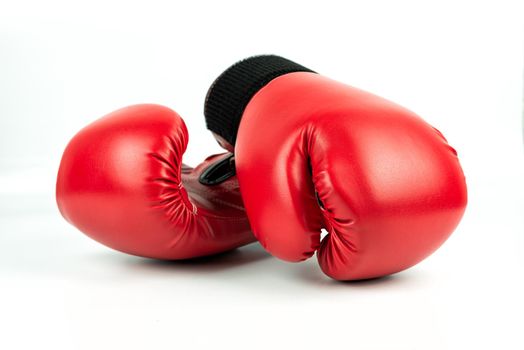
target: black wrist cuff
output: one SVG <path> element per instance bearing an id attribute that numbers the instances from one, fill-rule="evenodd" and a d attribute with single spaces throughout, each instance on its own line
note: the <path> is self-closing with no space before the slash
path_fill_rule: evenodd
<path id="1" fill-rule="evenodd" d="M 261 55 L 251 57 L 238 62 L 229 68 L 216 79 L 211 86 L 207 94 L 204 109 L 204 113 L 208 129 L 219 135 L 233 145 L 235 144 L 240 121 L 245 108 L 251 99 L 258 91 L 272 80 L 279 76 L 293 72 L 315 72 L 287 59 L 273 55 Z"/>

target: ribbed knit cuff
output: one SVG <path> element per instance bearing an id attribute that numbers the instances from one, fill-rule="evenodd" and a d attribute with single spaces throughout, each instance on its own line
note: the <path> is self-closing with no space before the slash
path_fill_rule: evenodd
<path id="1" fill-rule="evenodd" d="M 232 145 L 235 144 L 239 125 L 245 108 L 253 96 L 262 88 L 272 80 L 279 76 L 293 72 L 315 72 L 287 59 L 273 55 L 262 55 L 248 58 L 238 62 L 229 68 L 218 77 L 211 86 L 207 94 L 204 109 L 204 113 L 208 129 L 222 137 Z"/>

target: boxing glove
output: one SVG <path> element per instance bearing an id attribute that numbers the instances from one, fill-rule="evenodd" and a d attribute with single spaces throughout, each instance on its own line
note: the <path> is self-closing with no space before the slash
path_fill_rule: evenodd
<path id="1" fill-rule="evenodd" d="M 455 151 L 438 131 L 412 112 L 383 98 L 324 77 L 298 64 L 277 56 L 256 56 L 237 63 L 224 72 L 212 85 L 206 98 L 205 113 L 208 128 L 215 133 L 219 143 L 227 149 L 234 149 L 237 174 L 244 203 L 255 236 L 270 253 L 284 260 L 301 261 L 316 253 L 321 269 L 332 278 L 340 280 L 368 279 L 398 272 L 416 264 L 436 250 L 448 237 L 458 224 L 465 210 L 467 199 L 465 179 Z M 329 233 L 320 241 L 322 227 Z"/>
<path id="2" fill-rule="evenodd" d="M 144 104 L 127 107 L 111 113 L 89 125 L 76 134 L 66 147 L 59 168 L 56 187 L 56 197 L 59 210 L 66 220 L 93 239 L 111 248 L 138 256 L 162 259 L 185 259 L 223 252 L 249 243 L 255 240 L 250 230 L 239 191 L 231 154 L 212 155 L 194 169 L 182 164 L 182 156 L 186 149 L 188 134 L 184 122 L 174 111 L 159 105 Z"/>

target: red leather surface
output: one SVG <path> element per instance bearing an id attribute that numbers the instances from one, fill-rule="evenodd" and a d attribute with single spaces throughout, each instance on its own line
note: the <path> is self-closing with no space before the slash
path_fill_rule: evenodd
<path id="1" fill-rule="evenodd" d="M 312 73 L 298 72 L 280 76 L 261 89 L 251 100 L 243 114 L 235 147 L 237 172 L 246 209 L 255 235 L 269 252 L 282 259 L 292 261 L 307 259 L 316 251 L 321 268 L 327 275 L 340 280 L 373 278 L 401 271 L 419 262 L 438 248 L 454 230 L 463 215 L 467 200 L 465 180 L 455 151 L 440 133 L 413 113 L 385 99 Z M 320 243 L 320 231 L 324 226 L 329 233 Z M 323 205 L 322 209 L 316 200 L 315 191 Z"/>
<path id="2" fill-rule="evenodd" d="M 173 110 L 157 105 L 136 105 L 118 110 L 96 121 L 80 131 L 69 143 L 63 155 L 58 174 L 56 190 L 57 203 L 62 214 L 68 221 L 90 237 L 111 248 L 134 255 L 163 259 L 183 259 L 223 252 L 254 241 L 240 196 L 237 179 L 233 177 L 218 185 L 206 186 L 199 183 L 198 176 L 208 165 L 228 154 L 211 156 L 194 169 L 182 165 L 182 156 L 186 148 L 188 136 L 184 122 Z"/>

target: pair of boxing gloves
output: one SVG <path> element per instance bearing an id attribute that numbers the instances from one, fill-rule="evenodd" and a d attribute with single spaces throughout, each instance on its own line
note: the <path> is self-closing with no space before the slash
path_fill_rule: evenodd
<path id="1" fill-rule="evenodd" d="M 307 259 L 316 252 L 321 269 L 330 277 L 340 280 L 368 279 L 395 273 L 415 265 L 436 250 L 456 228 L 465 210 L 467 199 L 465 180 L 456 153 L 440 132 L 413 113 L 385 99 L 327 78 L 282 57 L 269 55 L 251 57 L 230 67 L 213 83 L 206 98 L 205 111 L 207 125 L 227 153 L 210 156 L 193 170 L 181 161 L 189 138 L 183 119 L 171 109 L 157 105 L 136 105 L 117 110 L 82 129 L 69 143 L 63 155 L 58 174 L 56 193 L 58 206 L 63 216 L 81 231 L 104 245 L 129 254 L 159 259 L 184 259 L 220 253 L 258 240 L 266 250 L 278 258 L 295 262 Z M 321 241 L 321 228 L 329 232 Z"/>

